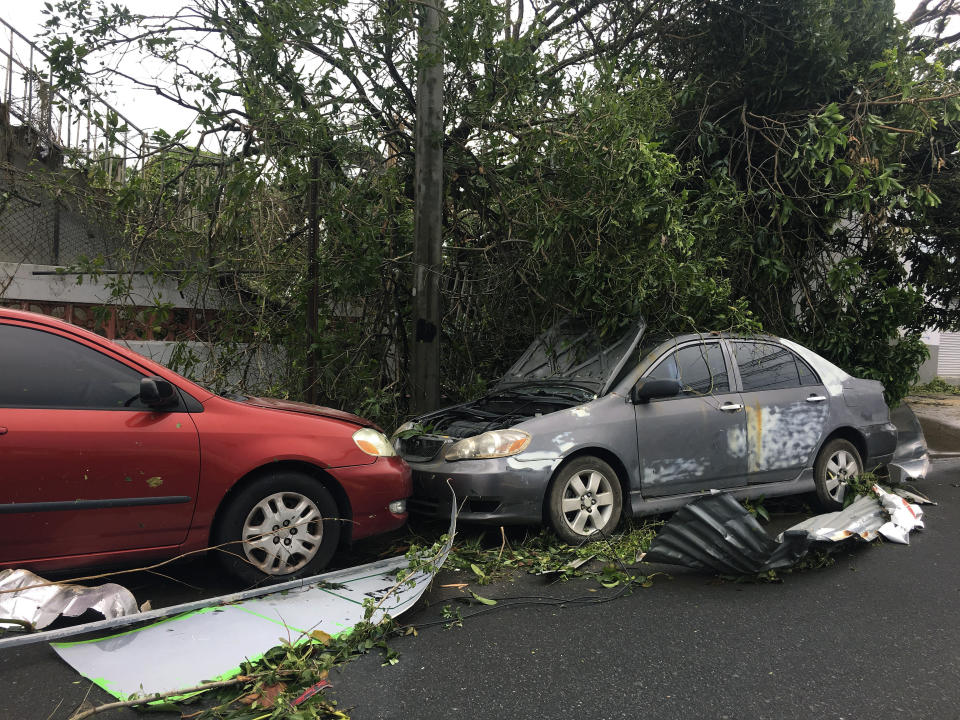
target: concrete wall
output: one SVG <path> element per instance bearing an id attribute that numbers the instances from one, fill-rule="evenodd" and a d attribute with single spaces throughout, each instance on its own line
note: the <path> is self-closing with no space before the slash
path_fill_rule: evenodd
<path id="1" fill-rule="evenodd" d="M 74 274 L 59 274 L 55 265 L 16 263 L 0 261 L 0 297 L 12 300 L 27 300 L 47 302 L 112 304 L 109 283 L 117 277 L 103 274 L 97 281 L 85 276 L 78 285 L 78 276 Z M 171 304 L 175 308 L 203 307 L 205 303 L 197 303 L 197 292 L 181 291 L 173 279 L 163 279 L 156 281 L 144 275 L 135 275 L 130 278 L 132 285 L 128 304 L 139 306 L 152 306 L 159 302 Z"/>
<path id="2" fill-rule="evenodd" d="M 926 345 L 931 356 L 919 367 L 919 377 L 918 384 L 926 384 L 932 381 L 937 375 L 939 349 L 939 345 Z"/>

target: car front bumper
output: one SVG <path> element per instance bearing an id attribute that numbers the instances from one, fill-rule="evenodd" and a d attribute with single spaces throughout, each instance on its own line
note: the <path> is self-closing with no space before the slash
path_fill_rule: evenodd
<path id="1" fill-rule="evenodd" d="M 440 518 L 449 518 L 451 501 L 450 488 L 454 491 L 460 508 L 459 519 L 468 522 L 492 524 L 539 524 L 543 522 L 543 508 L 544 496 L 551 477 L 560 460 L 521 461 L 512 457 L 448 462 L 442 459 L 423 463 L 410 463 L 413 470 L 413 496 L 408 504 L 410 512 L 416 515 Z"/>
<path id="2" fill-rule="evenodd" d="M 400 457 L 380 457 L 370 464 L 337 468 L 328 468 L 327 472 L 337 480 L 346 492 L 352 511 L 352 521 L 349 525 L 349 539 L 354 540 L 391 531 L 403 526 L 407 520 L 407 512 L 397 513 L 391 511 L 391 503 L 409 498 L 412 491 L 410 467 Z"/>

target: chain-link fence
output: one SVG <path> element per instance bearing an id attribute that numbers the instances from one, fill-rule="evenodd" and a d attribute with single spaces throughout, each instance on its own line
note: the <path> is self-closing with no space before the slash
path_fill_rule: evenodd
<path id="1" fill-rule="evenodd" d="M 36 173 L 24 172 L 0 165 L 0 262 L 22 263 L 46 265 L 70 265 L 82 257 L 110 256 L 111 243 L 106 240 L 106 233 L 89 206 L 81 212 L 77 196 L 58 189 L 55 184 L 63 179 L 42 172 Z"/>

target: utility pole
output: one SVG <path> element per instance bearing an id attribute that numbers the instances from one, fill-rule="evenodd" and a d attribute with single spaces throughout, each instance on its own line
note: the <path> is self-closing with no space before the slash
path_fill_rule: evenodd
<path id="1" fill-rule="evenodd" d="M 417 414 L 435 409 L 440 405 L 440 304 L 439 281 L 442 270 L 443 144 L 443 54 L 440 33 L 440 13 L 442 0 L 423 0 L 420 5 L 419 66 L 416 99 L 415 178 L 415 215 L 413 299 L 411 410 Z"/>
<path id="2" fill-rule="evenodd" d="M 318 156 L 312 155 L 309 161 L 307 270 L 308 283 L 306 309 L 306 332 L 310 346 L 307 353 L 307 372 L 305 392 L 305 401 L 312 403 L 317 402 L 319 371 L 319 355 L 317 347 L 319 336 L 319 221 L 318 217 L 320 161 Z"/>

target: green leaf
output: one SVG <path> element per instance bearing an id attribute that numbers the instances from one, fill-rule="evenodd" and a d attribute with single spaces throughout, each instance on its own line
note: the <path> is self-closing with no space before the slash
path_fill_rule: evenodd
<path id="1" fill-rule="evenodd" d="M 490 599 L 479 595 L 471 590 L 472 597 L 477 601 L 485 605 L 492 606 L 497 604 L 497 600 Z"/>

